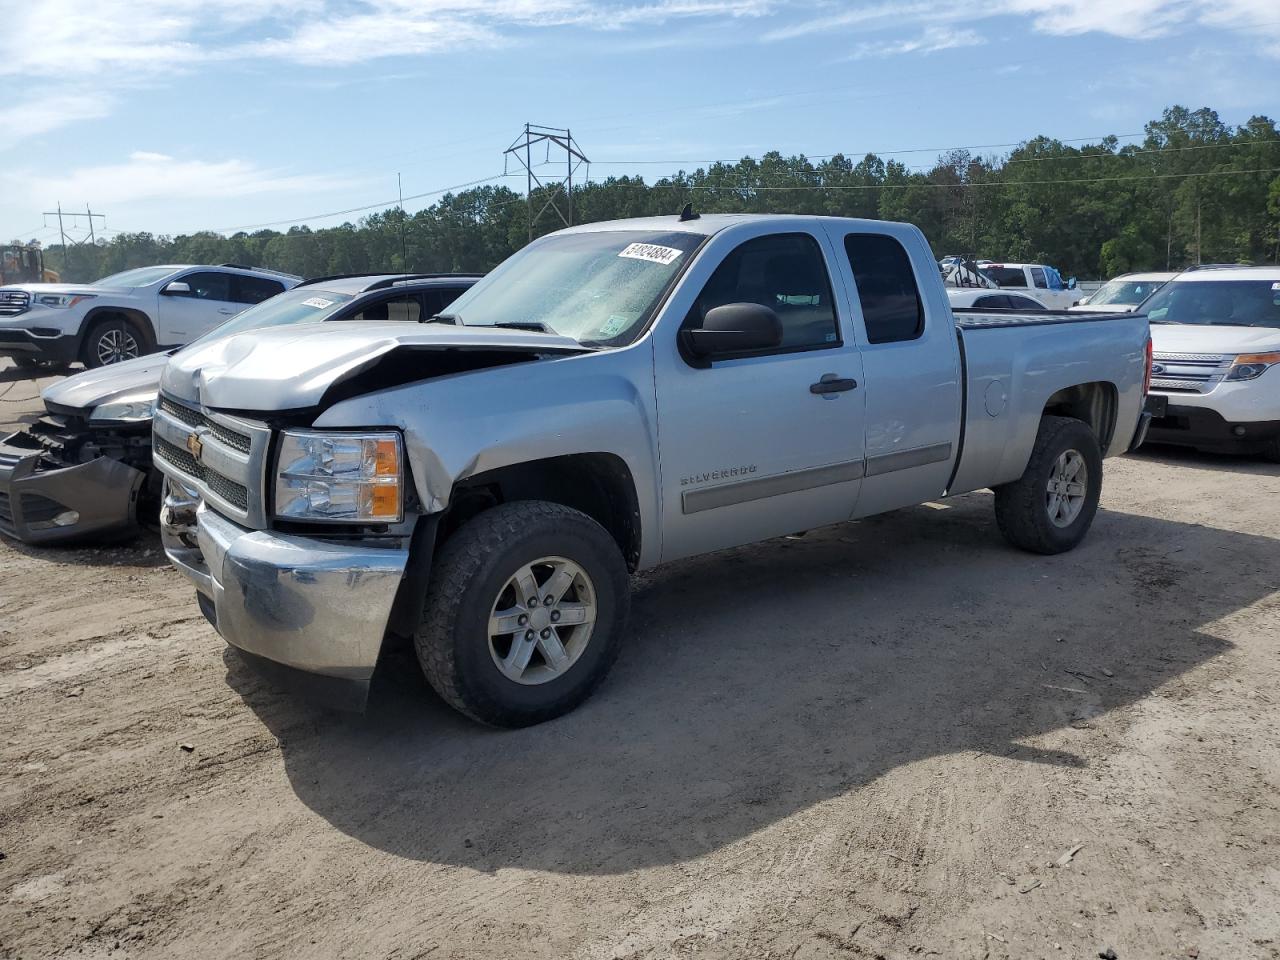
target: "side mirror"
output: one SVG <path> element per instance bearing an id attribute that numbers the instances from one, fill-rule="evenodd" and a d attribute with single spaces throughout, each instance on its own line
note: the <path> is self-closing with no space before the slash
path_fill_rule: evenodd
<path id="1" fill-rule="evenodd" d="M 162 292 L 166 295 L 189 295 L 191 291 L 190 285 L 186 282 L 182 281 L 173 281 L 166 285 Z"/>
<path id="2" fill-rule="evenodd" d="M 681 333 L 684 345 L 693 356 L 708 360 L 718 357 L 778 347 L 782 341 L 782 323 L 775 311 L 766 306 L 753 303 L 732 303 L 716 307 L 707 312 L 701 328 L 686 328 Z"/>
<path id="3" fill-rule="evenodd" d="M 1074 290 L 1077 286 L 1077 282 L 1075 277 L 1071 277 L 1067 282 L 1067 289 Z"/>

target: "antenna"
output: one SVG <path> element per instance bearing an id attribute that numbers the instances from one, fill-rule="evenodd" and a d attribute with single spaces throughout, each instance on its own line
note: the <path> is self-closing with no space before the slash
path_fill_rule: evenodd
<path id="1" fill-rule="evenodd" d="M 553 209 L 565 226 L 573 226 L 573 174 L 583 165 L 589 166 L 589 160 L 582 152 L 568 128 L 557 128 L 525 123 L 523 132 L 504 152 L 504 156 L 512 156 L 525 168 L 527 181 L 526 196 L 528 215 L 528 240 L 533 241 L 537 222 L 548 209 Z M 535 187 L 545 189 L 552 185 L 552 181 L 544 182 L 534 171 L 532 160 L 532 147 L 540 143 L 545 144 L 546 165 L 550 165 L 550 149 L 553 144 L 565 151 L 565 176 L 555 181 L 549 197 L 535 215 L 533 211 L 533 196 Z M 565 209 L 561 210 L 557 200 L 562 191 L 565 195 Z"/>

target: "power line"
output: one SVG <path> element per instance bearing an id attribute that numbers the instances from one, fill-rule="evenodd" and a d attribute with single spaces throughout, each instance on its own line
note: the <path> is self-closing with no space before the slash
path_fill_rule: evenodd
<path id="1" fill-rule="evenodd" d="M 393 199 L 332 212 L 315 214 L 289 219 L 230 227 L 212 228 L 209 232 L 222 233 L 230 233 L 267 228 L 275 226 L 295 224 L 310 220 L 315 220 L 378 209 L 390 209 L 402 202 L 399 197 Z M 496 181 L 512 175 L 506 173 L 404 197 L 404 201 L 417 200 Z"/>

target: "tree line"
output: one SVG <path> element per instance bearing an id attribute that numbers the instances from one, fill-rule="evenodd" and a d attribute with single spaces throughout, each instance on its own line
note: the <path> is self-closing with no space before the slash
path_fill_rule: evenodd
<path id="1" fill-rule="evenodd" d="M 1202 262 L 1274 263 L 1280 261 L 1280 134 L 1273 120 L 1259 115 L 1236 127 L 1225 124 L 1214 110 L 1173 106 L 1147 125 L 1141 143 L 1120 145 L 1114 136 L 1080 146 L 1037 135 L 1002 157 L 976 155 L 965 149 L 947 151 L 927 170 L 911 170 L 899 160 L 868 154 L 860 159 L 838 155 L 818 160 L 774 152 L 733 163 L 720 163 L 649 182 L 638 176 L 618 176 L 574 186 L 573 207 L 575 222 L 677 213 L 687 201 L 699 212 L 815 214 L 906 221 L 921 227 L 939 257 L 949 254 L 1050 263 L 1066 274 L 1092 279 L 1134 270 L 1175 269 Z M 83 282 L 129 268 L 160 263 L 236 263 L 268 267 L 304 276 L 375 271 L 484 272 L 528 242 L 530 217 L 552 194 L 536 189 L 532 201 L 504 186 L 485 185 L 450 194 L 414 214 L 394 208 L 334 227 L 168 236 L 125 232 L 93 245 L 46 248 L 46 264 L 68 280 Z M 534 221 L 532 233 L 539 236 L 563 225 L 550 208 Z"/>

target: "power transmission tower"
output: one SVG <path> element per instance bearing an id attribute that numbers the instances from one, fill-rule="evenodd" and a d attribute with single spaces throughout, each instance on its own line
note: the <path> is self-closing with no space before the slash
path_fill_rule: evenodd
<path id="1" fill-rule="evenodd" d="M 96 244 L 96 235 L 94 227 L 94 219 L 101 220 L 105 225 L 105 215 L 92 213 L 90 206 L 86 205 L 86 213 L 82 214 L 62 211 L 59 201 L 56 211 L 48 211 L 41 213 L 44 218 L 57 216 L 61 244 L 65 255 L 69 239 L 72 245 L 78 246 L 85 243 Z M 64 217 L 71 218 L 71 231 L 81 231 L 81 237 L 68 236 L 67 229 L 64 225 Z M 81 217 L 87 218 L 87 233 L 83 232 L 86 228 L 81 228 L 78 222 Z"/>
<path id="2" fill-rule="evenodd" d="M 582 165 L 589 165 L 589 160 L 582 152 L 568 128 L 557 128 L 525 123 L 523 132 L 504 152 L 504 174 L 507 173 L 507 158 L 514 157 L 526 171 L 528 220 L 528 240 L 533 241 L 536 223 L 549 208 L 554 210 L 565 226 L 573 226 L 573 176 Z M 545 181 L 535 173 L 535 164 L 532 159 L 533 147 L 543 144 L 545 153 L 544 161 L 538 167 L 558 166 L 558 160 L 554 165 L 551 158 L 552 147 L 565 152 L 564 176 L 553 180 L 548 177 Z M 555 186 L 536 215 L 533 214 L 534 192 L 535 186 L 541 189 Z M 564 210 L 559 204 L 560 193 L 564 193 Z"/>

